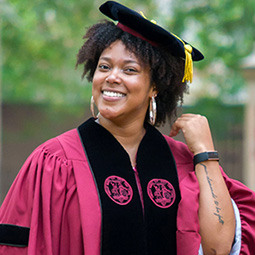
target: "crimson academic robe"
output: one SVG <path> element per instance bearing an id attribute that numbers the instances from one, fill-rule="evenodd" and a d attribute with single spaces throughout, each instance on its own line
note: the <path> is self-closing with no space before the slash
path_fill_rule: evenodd
<path id="1" fill-rule="evenodd" d="M 23 230 L 30 229 L 28 246 L 16 245 L 19 247 L 0 245 L 0 254 L 26 254 L 33 255 L 48 254 L 99 255 L 102 235 L 102 214 L 97 186 L 79 134 L 76 128 L 61 135 L 46 142 L 37 148 L 28 158 L 17 176 L 6 197 L 0 210 L 0 223 L 9 226 L 21 226 Z M 176 238 L 178 255 L 197 255 L 201 241 L 199 230 L 198 210 L 199 206 L 199 185 L 194 171 L 193 158 L 186 145 L 169 137 L 164 136 L 170 148 L 176 163 L 181 198 L 178 205 Z M 255 194 L 241 183 L 226 176 L 222 170 L 222 173 L 230 194 L 238 208 L 241 220 L 241 254 L 255 254 Z"/>

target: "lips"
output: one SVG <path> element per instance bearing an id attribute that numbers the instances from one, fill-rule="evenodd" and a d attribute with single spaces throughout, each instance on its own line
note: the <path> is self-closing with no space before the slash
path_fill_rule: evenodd
<path id="1" fill-rule="evenodd" d="M 126 96 L 126 94 L 120 92 L 110 91 L 105 90 L 101 92 L 103 93 L 103 95 L 107 97 L 114 98 L 121 98 Z"/>

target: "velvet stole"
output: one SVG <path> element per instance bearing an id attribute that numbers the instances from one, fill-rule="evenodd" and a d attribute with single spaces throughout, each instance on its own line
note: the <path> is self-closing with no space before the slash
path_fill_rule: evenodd
<path id="1" fill-rule="evenodd" d="M 178 179 L 176 167 L 174 159 L 168 144 L 165 139 L 158 130 L 148 124 L 145 125 L 146 133 L 139 146 L 137 153 L 137 163 L 136 168 L 138 173 L 144 200 L 144 213 L 142 206 L 134 171 L 133 171 L 129 157 L 125 150 L 112 134 L 91 118 L 80 126 L 78 130 L 98 189 L 98 194 L 101 204 L 102 218 L 101 251 L 103 255 L 135 254 L 139 255 L 146 254 L 150 255 L 155 254 L 176 254 L 176 221 L 178 204 L 180 200 L 180 195 Z"/>

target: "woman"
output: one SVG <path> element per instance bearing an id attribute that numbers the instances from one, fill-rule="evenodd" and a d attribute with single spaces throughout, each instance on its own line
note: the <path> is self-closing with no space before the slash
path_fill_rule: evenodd
<path id="1" fill-rule="evenodd" d="M 147 20 L 137 13 L 115 2 L 106 2 L 99 9 L 110 18 L 120 21 L 117 26 L 108 21 L 99 23 L 91 27 L 85 36 L 86 41 L 78 53 L 77 65 L 84 64 L 84 75 L 93 83 L 92 92 L 92 113 L 95 105 L 98 110 L 97 117 L 88 120 L 79 127 L 48 141 L 37 148 L 26 161 L 10 190 L 1 208 L 0 215 L 0 254 L 84 254 L 88 255 L 101 254 L 217 254 L 251 254 L 255 251 L 254 217 L 250 210 L 255 204 L 254 193 L 239 183 L 228 178 L 220 169 L 206 117 L 189 114 L 183 115 L 172 125 L 171 136 L 175 136 L 182 129 L 188 146 L 162 135 L 152 125 L 164 122 L 167 116 L 172 116 L 187 87 L 186 82 L 192 79 L 191 72 L 192 60 L 202 60 L 202 54 L 175 36 Z"/>

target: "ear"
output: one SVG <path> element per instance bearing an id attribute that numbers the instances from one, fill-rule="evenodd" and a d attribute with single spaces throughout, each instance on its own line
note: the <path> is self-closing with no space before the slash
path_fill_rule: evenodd
<path id="1" fill-rule="evenodd" d="M 152 84 L 151 88 L 150 89 L 150 99 L 153 95 L 153 97 L 156 97 L 158 93 L 158 92 L 156 88 L 155 84 Z"/>

